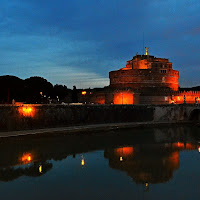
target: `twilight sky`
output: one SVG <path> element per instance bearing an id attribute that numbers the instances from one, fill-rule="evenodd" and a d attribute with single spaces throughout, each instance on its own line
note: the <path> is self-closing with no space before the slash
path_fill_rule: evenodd
<path id="1" fill-rule="evenodd" d="M 92 87 L 102 87 L 109 84 L 108 73 L 112 70 L 118 70 L 126 65 L 126 61 L 131 59 L 137 52 L 142 55 L 143 31 L 145 35 L 145 46 L 150 47 L 150 54 L 159 57 L 169 58 L 173 64 L 173 68 L 180 71 L 180 86 L 185 87 L 200 85 L 200 1 L 198 0 L 56 0 L 0 0 L 0 75 L 14 75 L 23 79 L 33 76 L 42 76 L 54 84 L 64 84 L 71 88 L 74 84 L 79 88 Z"/>

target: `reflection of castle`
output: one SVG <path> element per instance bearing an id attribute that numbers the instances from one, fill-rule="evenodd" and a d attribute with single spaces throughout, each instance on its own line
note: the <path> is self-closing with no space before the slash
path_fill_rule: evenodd
<path id="1" fill-rule="evenodd" d="M 14 168 L 15 167 L 9 168 L 0 168 L 0 180 L 3 181 L 8 182 L 6 181 L 11 181 L 18 178 L 22 176 L 27 176 L 36 177 L 40 176 L 44 174 L 51 169 L 53 165 L 51 163 L 45 162 L 43 163 L 32 163 L 31 166 L 28 166 L 24 168 L 19 166 Z"/>
<path id="2" fill-rule="evenodd" d="M 159 183 L 163 183 L 169 181 L 173 176 L 173 172 L 179 168 L 179 152 L 183 150 L 188 150 L 197 149 L 197 146 L 189 143 L 183 144 L 185 143 L 179 143 L 168 144 L 164 144 L 142 145 L 137 145 L 133 147 L 124 147 L 106 150 L 104 156 L 109 159 L 109 166 L 112 168 L 117 169 L 122 171 L 126 171 L 127 175 L 131 177 L 135 182 L 143 184 L 148 183 L 154 184 Z"/>
<path id="3" fill-rule="evenodd" d="M 178 103 L 180 104 L 185 102 L 190 103 L 200 102 L 200 92 L 189 91 L 187 92 L 179 92 L 179 71 L 177 71 L 172 68 L 172 63 L 168 59 L 164 58 L 157 58 L 148 54 L 148 47 L 147 49 L 146 55 L 138 55 L 134 56 L 131 60 L 127 61 L 126 67 L 116 71 L 112 71 L 109 73 L 110 83 L 109 87 L 103 89 L 98 91 L 89 92 L 80 99 L 85 102 L 90 102 L 102 104 L 161 104 Z"/>
<path id="4" fill-rule="evenodd" d="M 179 168 L 179 151 L 184 150 L 196 149 L 198 147 L 192 144 L 197 143 L 199 134 L 192 134 L 195 133 L 199 133 L 199 129 L 197 127 L 189 128 L 178 127 L 171 129 L 146 129 L 148 130 L 138 129 L 134 134 L 129 130 L 118 131 L 117 136 L 111 132 L 111 135 L 103 133 L 102 136 L 100 133 L 96 135 L 82 135 L 81 137 L 76 135 L 67 135 L 63 137 L 42 137 L 31 140 L 30 139 L 26 140 L 11 139 L 0 143 L 0 181 L 10 181 L 18 178 L 22 176 L 29 176 L 33 177 L 37 176 L 41 176 L 53 168 L 51 160 L 61 160 L 69 156 L 97 150 L 105 150 L 105 157 L 109 159 L 110 167 L 124 171 L 125 171 L 138 183 L 149 181 L 149 183 L 164 182 L 168 181 L 173 175 L 173 171 Z M 84 159 L 83 157 L 79 158 L 80 167 L 84 165 Z M 121 146 L 124 148 L 116 148 Z M 153 172 L 151 168 L 155 169 Z M 161 180 L 161 175 L 163 176 Z"/>

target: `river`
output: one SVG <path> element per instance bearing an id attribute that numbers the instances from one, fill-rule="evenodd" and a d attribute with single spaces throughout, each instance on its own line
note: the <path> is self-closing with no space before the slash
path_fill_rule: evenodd
<path id="1" fill-rule="evenodd" d="M 5 200 L 18 199 L 22 200 L 43 199 L 53 200 L 54 199 L 66 199 L 75 200 L 77 199 L 98 200 L 102 199 L 106 200 L 131 199 L 160 199 L 164 200 L 175 199 L 199 199 L 200 193 L 200 128 L 195 126 L 172 126 L 174 127 L 150 128 L 139 128 L 88 133 L 72 135 L 66 135 L 42 136 L 18 137 L 0 140 L 0 178 L 1 198 Z"/>

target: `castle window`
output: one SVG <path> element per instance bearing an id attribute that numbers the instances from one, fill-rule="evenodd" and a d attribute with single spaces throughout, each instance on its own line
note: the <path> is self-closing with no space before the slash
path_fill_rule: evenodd
<path id="1" fill-rule="evenodd" d="M 167 70 L 160 70 L 160 72 L 166 74 L 167 72 Z"/>

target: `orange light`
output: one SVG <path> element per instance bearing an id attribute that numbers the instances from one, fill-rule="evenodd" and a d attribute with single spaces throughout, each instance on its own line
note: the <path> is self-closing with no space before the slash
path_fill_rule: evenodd
<path id="1" fill-rule="evenodd" d="M 123 91 L 125 92 L 117 93 L 114 94 L 114 99 L 113 103 L 116 104 L 133 104 L 133 93 L 127 92 Z"/>
<path id="2" fill-rule="evenodd" d="M 86 95 L 88 93 L 86 91 L 82 91 L 82 95 Z"/>
<path id="3" fill-rule="evenodd" d="M 22 162 L 24 163 L 28 163 L 32 161 L 32 157 L 31 154 L 23 154 L 22 158 L 21 159 Z"/>
<path id="4" fill-rule="evenodd" d="M 123 157 L 120 157 L 120 161 L 123 161 Z"/>
<path id="5" fill-rule="evenodd" d="M 177 141 L 177 146 L 180 148 L 184 148 L 185 147 L 184 143 L 178 142 Z"/>
<path id="6" fill-rule="evenodd" d="M 173 100 L 171 100 L 171 104 L 174 104 L 176 102 Z"/>
<path id="7" fill-rule="evenodd" d="M 26 117 L 34 117 L 35 113 L 35 108 L 34 107 L 22 106 L 24 107 L 20 107 L 18 110 L 20 114 Z"/>
<path id="8" fill-rule="evenodd" d="M 198 149 L 199 153 L 200 151 L 200 146 Z"/>
<path id="9" fill-rule="evenodd" d="M 120 147 L 122 148 L 117 148 L 115 151 L 117 155 L 124 156 L 129 156 L 133 155 L 134 150 L 133 147 Z"/>

